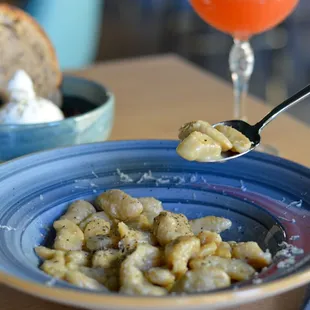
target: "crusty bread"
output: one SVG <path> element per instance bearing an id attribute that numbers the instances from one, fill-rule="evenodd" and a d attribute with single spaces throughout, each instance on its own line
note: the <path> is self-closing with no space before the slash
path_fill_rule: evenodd
<path id="1" fill-rule="evenodd" d="M 36 93 L 42 97 L 50 97 L 59 87 L 62 80 L 62 76 L 55 51 L 49 39 L 42 28 L 30 15 L 19 9 L 6 4 L 0 4 L 0 87 L 5 89 L 7 83 L 18 69 L 23 69 L 29 74 L 33 81 Z"/>

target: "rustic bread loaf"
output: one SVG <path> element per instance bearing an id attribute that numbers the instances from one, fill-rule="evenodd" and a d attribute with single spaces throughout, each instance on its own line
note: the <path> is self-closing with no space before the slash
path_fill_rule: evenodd
<path id="1" fill-rule="evenodd" d="M 52 96 L 53 93 L 57 92 L 62 80 L 62 76 L 55 51 L 48 37 L 40 26 L 30 15 L 19 9 L 6 4 L 0 4 L 0 42 L 1 46 L 0 51 L 0 87 L 5 89 L 8 82 L 17 70 L 22 69 L 26 71 L 32 79 L 37 95 L 47 98 Z"/>

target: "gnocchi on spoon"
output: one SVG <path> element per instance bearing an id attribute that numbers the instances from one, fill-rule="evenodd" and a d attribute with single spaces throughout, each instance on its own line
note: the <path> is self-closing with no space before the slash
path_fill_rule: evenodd
<path id="1" fill-rule="evenodd" d="M 181 141 L 177 148 L 177 153 L 186 160 L 201 162 L 224 162 L 241 156 L 255 149 L 260 143 L 261 138 L 260 134 L 263 128 L 273 120 L 281 113 L 306 98 L 310 93 L 310 84 L 277 106 L 260 121 L 253 126 L 244 121 L 240 120 L 236 120 L 226 121 L 212 125 L 207 122 L 199 120 L 187 123 L 179 129 L 179 138 Z"/>

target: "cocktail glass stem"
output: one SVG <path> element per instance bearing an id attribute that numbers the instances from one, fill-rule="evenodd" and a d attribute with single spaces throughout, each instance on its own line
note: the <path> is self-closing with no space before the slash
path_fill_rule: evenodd
<path id="1" fill-rule="evenodd" d="M 249 81 L 253 71 L 254 65 L 254 54 L 250 44 L 248 40 L 242 40 L 234 39 L 234 43 L 229 55 L 229 66 L 230 68 L 234 91 L 234 119 L 241 119 L 246 120 L 246 109 L 245 107 Z"/>
<path id="2" fill-rule="evenodd" d="M 232 79 L 233 83 L 234 95 L 234 119 L 241 119 L 247 121 L 246 114 L 246 104 L 248 89 L 249 81 L 251 77 L 253 71 L 254 65 L 254 54 L 250 44 L 248 40 L 242 40 L 234 39 L 234 44 L 230 52 L 229 59 L 229 65 Z M 276 148 L 269 145 L 260 144 L 257 150 L 259 151 L 275 155 L 279 154 Z"/>

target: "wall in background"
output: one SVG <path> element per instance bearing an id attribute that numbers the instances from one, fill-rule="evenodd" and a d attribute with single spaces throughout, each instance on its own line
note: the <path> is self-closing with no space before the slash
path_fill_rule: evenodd
<path id="1" fill-rule="evenodd" d="M 232 42 L 231 38 L 207 25 L 193 12 L 187 0 L 106 0 L 101 42 L 97 58 L 99 60 L 107 60 L 161 53 L 174 52 L 179 54 L 198 65 L 229 81 L 230 77 L 228 69 L 228 55 Z M 251 40 L 256 58 L 255 70 L 250 85 L 250 92 L 272 105 L 276 104 L 305 85 L 310 81 L 310 31 L 310 0 L 300 0 L 298 7 L 292 15 L 279 26 L 261 35 L 255 37 Z M 310 108 L 306 102 L 291 111 L 295 116 L 310 124 Z"/>

